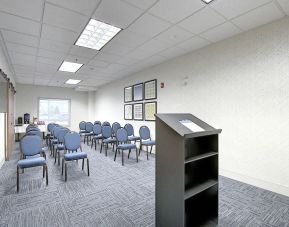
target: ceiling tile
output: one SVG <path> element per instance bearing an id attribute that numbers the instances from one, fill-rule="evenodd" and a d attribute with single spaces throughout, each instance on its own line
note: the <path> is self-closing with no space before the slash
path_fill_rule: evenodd
<path id="1" fill-rule="evenodd" d="M 193 36 L 194 35 L 177 26 L 174 26 L 163 32 L 154 38 L 154 39 L 159 40 L 164 40 L 168 42 L 173 45 L 185 40 Z"/>
<path id="2" fill-rule="evenodd" d="M 38 23 L 34 21 L 28 19 L 24 19 L 19 17 L 4 13 L 0 12 L 0 28 L 2 28 L 14 31 L 32 35 L 39 36 L 40 32 L 40 23 Z"/>
<path id="3" fill-rule="evenodd" d="M 48 58 L 38 56 L 37 58 L 37 62 L 40 63 L 41 63 L 45 64 L 59 67 L 62 62 L 62 60 L 60 60 Z"/>
<path id="4" fill-rule="evenodd" d="M 119 64 L 113 63 L 114 64 L 110 64 L 105 70 L 106 73 L 115 73 L 120 71 L 126 68 L 127 66 Z"/>
<path id="5" fill-rule="evenodd" d="M 108 53 L 120 55 L 124 55 L 133 50 L 134 49 L 133 47 L 129 47 L 120 43 L 116 42 L 118 41 L 112 40 L 113 41 L 109 43 L 103 47 L 102 51 L 104 51 Z"/>
<path id="6" fill-rule="evenodd" d="M 181 43 L 176 46 L 183 49 L 187 52 L 192 51 L 198 49 L 207 45 L 210 44 L 209 42 L 204 39 L 198 37 L 194 37 L 190 39 Z"/>
<path id="7" fill-rule="evenodd" d="M 200 0 L 196 1 L 196 0 L 161 0 L 149 10 L 149 12 L 156 16 L 160 17 L 169 21 L 173 23 L 179 22 L 181 20 L 187 17 L 200 9 L 206 5 L 205 3 Z"/>
<path id="8" fill-rule="evenodd" d="M 90 60 L 91 59 L 79 56 L 73 55 L 70 55 L 66 56 L 64 60 L 66 61 L 78 63 L 83 64 L 87 64 Z"/>
<path id="9" fill-rule="evenodd" d="M 87 23 L 88 23 L 89 17 L 81 15 L 72 11 L 49 4 L 46 4 L 45 7 L 43 22 L 46 24 L 54 25 L 55 26 L 70 30 L 77 32 L 78 32 L 82 31 Z"/>
<path id="10" fill-rule="evenodd" d="M 16 78 L 20 78 L 18 79 L 25 78 L 23 79 L 28 78 L 34 78 L 34 73 L 17 73 L 16 76 Z"/>
<path id="11" fill-rule="evenodd" d="M 33 74 L 35 70 L 35 67 L 33 66 L 26 66 L 14 64 L 12 65 L 15 72 L 17 75 L 17 73 L 21 74 L 25 73 L 24 74 L 30 73 Z"/>
<path id="12" fill-rule="evenodd" d="M 288 16 L 289 14 L 289 1 L 287 0 L 277 0 L 277 1 L 281 6 L 286 13 Z"/>
<path id="13" fill-rule="evenodd" d="M 42 29 L 41 38 L 48 39 L 60 42 L 73 45 L 78 37 L 78 33 L 55 27 L 50 25 L 44 24 L 43 23 Z"/>
<path id="14" fill-rule="evenodd" d="M 117 42 L 121 44 L 125 45 L 129 47 L 136 47 L 142 44 L 152 38 L 148 36 L 142 34 L 142 35 L 128 30 L 126 29 L 127 30 L 122 30 L 117 36 L 113 38 L 112 42 Z"/>
<path id="15" fill-rule="evenodd" d="M 123 65 L 128 65 L 128 66 L 136 64 L 138 61 L 139 63 L 139 60 L 134 58 L 131 58 L 127 56 L 122 57 L 119 61 L 116 62 Z"/>
<path id="16" fill-rule="evenodd" d="M 212 2 L 211 7 L 213 8 L 226 17 L 226 18 L 231 19 L 258 7 L 266 3 L 271 2 L 271 0 L 233 0 L 235 1 L 229 0 L 220 0 Z"/>
<path id="17" fill-rule="evenodd" d="M 73 45 L 70 51 L 70 54 L 83 57 L 88 58 L 93 58 L 98 52 L 97 50 L 81 47 Z"/>
<path id="18" fill-rule="evenodd" d="M 166 29 L 171 26 L 171 24 L 155 17 L 149 14 L 145 14 L 142 16 L 127 29 L 130 30 L 130 31 L 150 37 L 153 37 Z"/>
<path id="19" fill-rule="evenodd" d="M 44 79 L 49 79 L 55 75 L 52 73 L 47 73 L 39 72 L 35 72 L 35 77 L 39 78 L 39 79 L 43 78 Z"/>
<path id="20" fill-rule="evenodd" d="M 56 73 L 56 70 L 57 72 L 59 66 L 57 67 L 58 66 L 54 66 L 46 64 L 40 63 L 38 61 L 36 68 L 36 72 L 45 73 L 52 73 L 52 74 Z"/>
<path id="21" fill-rule="evenodd" d="M 233 36 L 241 32 L 242 31 L 231 23 L 229 22 L 227 22 L 214 28 L 209 30 L 201 35 L 203 37 L 211 41 L 212 42 L 217 42 Z"/>
<path id="22" fill-rule="evenodd" d="M 121 0 L 123 1 L 131 4 L 135 6 L 144 10 L 148 9 L 150 7 L 159 0 Z"/>
<path id="23" fill-rule="evenodd" d="M 36 60 L 36 56 L 24 54 L 18 53 L 16 53 L 12 52 L 14 53 L 9 53 L 12 64 L 17 64 L 25 66 L 35 66 Z"/>
<path id="24" fill-rule="evenodd" d="M 47 79 L 41 79 L 35 78 L 34 81 L 34 85 L 39 85 L 44 86 L 49 84 L 50 80 L 50 79 L 45 80 Z"/>
<path id="25" fill-rule="evenodd" d="M 58 42 L 58 41 L 43 39 L 43 37 L 40 41 L 39 47 L 43 49 L 48 49 L 46 50 L 52 51 L 64 53 L 68 53 L 69 49 L 70 51 L 71 46 L 72 45 L 61 42 Z"/>
<path id="26" fill-rule="evenodd" d="M 18 44 L 14 43 L 6 42 L 6 46 L 8 50 L 8 52 L 13 52 L 27 54 L 32 55 L 36 55 L 37 53 L 37 48 L 23 45 Z"/>
<path id="27" fill-rule="evenodd" d="M 56 52 L 43 49 L 39 49 L 38 54 L 38 56 L 49 58 L 60 60 L 63 60 L 65 58 L 66 54 L 64 53 Z"/>
<path id="28" fill-rule="evenodd" d="M 27 0 L 23 1 L 19 0 L 0 0 L 1 10 L 9 13 L 15 15 L 39 21 L 41 21 L 42 13 L 43 6 L 44 2 L 43 0 Z"/>
<path id="29" fill-rule="evenodd" d="M 178 24 L 180 26 L 196 34 L 199 34 L 211 28 L 224 22 L 226 20 L 210 8 L 207 7 L 189 17 L 183 21 Z"/>
<path id="30" fill-rule="evenodd" d="M 158 54 L 159 55 L 166 58 L 167 59 L 175 58 L 176 57 L 182 55 L 186 53 L 186 51 L 178 47 L 172 47 L 170 48 L 169 48 L 163 51 Z"/>
<path id="31" fill-rule="evenodd" d="M 121 56 L 107 53 L 103 52 L 99 52 L 94 58 L 94 60 L 99 60 L 106 61 L 111 63 L 115 63 L 116 62 L 120 59 L 121 59 Z"/>
<path id="32" fill-rule="evenodd" d="M 81 13 L 85 15 L 90 16 L 93 12 L 98 4 L 99 4 L 100 0 L 80 0 L 82 1 L 76 0 L 47 0 L 45 1 L 50 2 L 68 9 Z"/>
<path id="33" fill-rule="evenodd" d="M 91 60 L 88 64 L 89 66 L 94 67 L 103 68 L 107 67 L 110 63 L 106 62 L 107 61 L 95 60 Z"/>
<path id="34" fill-rule="evenodd" d="M 240 28 L 244 30 L 248 30 L 253 28 L 270 22 L 281 18 L 284 16 L 283 14 L 277 7 L 274 3 L 271 3 L 264 6 L 258 8 L 252 11 L 233 20 L 232 22 L 239 26 Z"/>
<path id="35" fill-rule="evenodd" d="M 2 33 L 5 41 L 7 42 L 7 41 L 20 44 L 34 47 L 38 47 L 38 37 L 24 34 L 19 33 L 10 31 L 3 30 Z"/>
<path id="36" fill-rule="evenodd" d="M 99 6 L 95 12 L 93 16 L 94 19 L 113 25 L 120 28 L 125 28 L 130 24 L 138 17 L 143 13 L 143 11 L 131 5 L 126 3 L 119 0 L 106 0 L 101 2 Z"/>

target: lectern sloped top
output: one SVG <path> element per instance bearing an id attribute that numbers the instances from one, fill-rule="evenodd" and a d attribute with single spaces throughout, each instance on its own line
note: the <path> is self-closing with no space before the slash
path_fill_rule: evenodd
<path id="1" fill-rule="evenodd" d="M 190 138 L 209 135 L 213 134 L 217 134 L 221 133 L 222 129 L 216 129 L 198 118 L 191 114 L 185 113 L 186 114 L 174 113 L 163 113 L 159 114 L 156 114 L 156 117 L 166 124 L 168 126 L 171 128 L 181 136 L 183 137 Z"/>

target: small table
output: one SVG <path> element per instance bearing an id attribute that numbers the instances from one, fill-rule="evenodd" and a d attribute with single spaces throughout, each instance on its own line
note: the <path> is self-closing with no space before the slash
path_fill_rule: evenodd
<path id="1" fill-rule="evenodd" d="M 24 124 L 20 126 L 14 126 L 14 133 L 17 134 L 17 139 L 15 141 L 17 142 L 21 139 L 19 138 L 21 133 L 26 133 L 26 129 L 29 124 Z M 43 134 L 43 140 L 45 137 L 45 132 L 47 131 L 46 126 L 47 125 L 38 125 L 38 127 Z"/>

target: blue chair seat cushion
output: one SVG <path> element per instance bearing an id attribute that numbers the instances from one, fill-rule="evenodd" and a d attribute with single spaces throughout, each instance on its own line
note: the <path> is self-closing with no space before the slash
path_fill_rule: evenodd
<path id="1" fill-rule="evenodd" d="M 140 137 L 138 136 L 129 136 L 128 139 L 130 141 L 140 140 Z"/>
<path id="2" fill-rule="evenodd" d="M 136 149 L 136 145 L 134 144 L 120 144 L 120 146 L 119 144 L 117 148 L 120 149 L 125 150 L 132 149 Z"/>
<path id="3" fill-rule="evenodd" d="M 58 150 L 64 150 L 64 144 L 58 144 L 57 147 Z"/>
<path id="4" fill-rule="evenodd" d="M 92 138 L 97 139 L 102 139 L 104 137 L 101 135 L 96 135 Z"/>
<path id="5" fill-rule="evenodd" d="M 23 168 L 27 168 L 39 166 L 42 166 L 46 164 L 46 160 L 42 157 L 36 157 L 38 158 L 34 158 L 19 160 L 17 165 L 19 166 L 17 167 Z"/>
<path id="6" fill-rule="evenodd" d="M 157 143 L 153 140 L 149 140 L 147 141 L 142 141 L 142 145 L 151 146 L 155 145 Z"/>
<path id="7" fill-rule="evenodd" d="M 108 139 L 104 139 L 103 142 L 106 143 L 111 143 L 116 142 L 116 139 L 114 138 L 106 138 Z"/>
<path id="8" fill-rule="evenodd" d="M 87 158 L 87 153 L 85 152 L 78 152 L 74 153 L 69 153 L 64 155 L 64 159 L 67 161 L 76 160 L 80 159 Z"/>

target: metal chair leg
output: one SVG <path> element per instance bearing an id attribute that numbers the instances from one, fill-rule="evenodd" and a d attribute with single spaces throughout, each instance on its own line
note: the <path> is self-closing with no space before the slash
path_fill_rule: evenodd
<path id="1" fill-rule="evenodd" d="M 56 148 L 55 160 L 54 165 L 56 162 L 57 155 L 58 149 L 58 148 Z"/>
<path id="2" fill-rule="evenodd" d="M 131 152 L 131 149 L 129 149 L 128 158 L 128 160 Z"/>
<path id="3" fill-rule="evenodd" d="M 123 153 L 123 149 L 122 151 L 122 167 L 124 164 L 124 160 Z"/>
<path id="4" fill-rule="evenodd" d="M 19 192 L 19 167 L 17 165 L 17 192 Z"/>
<path id="5" fill-rule="evenodd" d="M 64 157 L 62 160 L 62 174 L 63 176 L 64 164 Z"/>
<path id="6" fill-rule="evenodd" d="M 105 149 L 105 154 L 107 157 L 108 144 L 106 144 Z"/>
<path id="7" fill-rule="evenodd" d="M 93 147 L 94 139 L 92 139 L 91 144 L 91 149 Z"/>
<path id="8" fill-rule="evenodd" d="M 147 150 L 147 161 L 148 159 L 149 150 L 148 152 L 148 146 L 146 146 Z"/>
<path id="9" fill-rule="evenodd" d="M 46 185 L 48 185 L 48 169 L 47 165 L 45 165 L 46 177 Z"/>
<path id="10" fill-rule="evenodd" d="M 150 151 L 150 155 L 152 152 L 152 150 L 153 146 L 151 146 Z"/>
<path id="11" fill-rule="evenodd" d="M 115 155 L 114 158 L 114 162 L 116 159 L 116 157 L 118 149 L 116 149 Z"/>
<path id="12" fill-rule="evenodd" d="M 45 165 L 43 165 L 43 179 L 45 176 Z"/>
<path id="13" fill-rule="evenodd" d="M 60 150 L 58 153 L 58 167 L 60 164 Z"/>
<path id="14" fill-rule="evenodd" d="M 102 152 L 103 142 L 101 143 L 100 154 Z"/>
<path id="15" fill-rule="evenodd" d="M 89 165 L 89 159 L 87 157 L 87 168 L 88 176 L 90 176 Z"/>
<path id="16" fill-rule="evenodd" d="M 67 181 L 67 163 L 63 163 L 65 164 L 65 181 Z"/>
<path id="17" fill-rule="evenodd" d="M 138 163 L 138 152 L 136 147 L 136 159 Z"/>
<path id="18" fill-rule="evenodd" d="M 84 159 L 82 159 L 82 170 L 84 170 Z"/>

